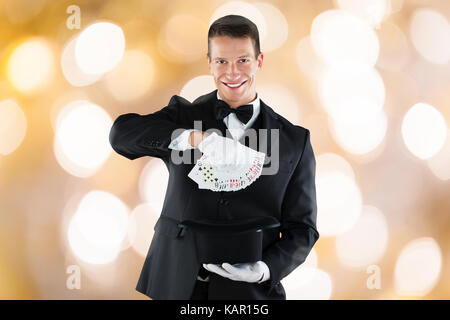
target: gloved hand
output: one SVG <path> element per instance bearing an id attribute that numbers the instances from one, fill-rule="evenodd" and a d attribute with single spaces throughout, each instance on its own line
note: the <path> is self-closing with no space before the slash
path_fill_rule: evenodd
<path id="1" fill-rule="evenodd" d="M 208 162 L 212 165 L 227 169 L 231 169 L 249 163 L 251 158 L 251 149 L 240 143 L 239 141 L 218 135 L 217 133 L 213 132 L 198 144 L 198 149 L 204 154 L 208 156 Z"/>
<path id="2" fill-rule="evenodd" d="M 235 281 L 243 281 L 251 283 L 255 283 L 256 282 L 260 283 L 270 278 L 270 271 L 267 265 L 263 261 L 259 261 L 255 263 L 246 263 L 236 264 L 232 265 L 228 263 L 216 264 L 203 264 L 203 267 L 209 271 L 216 273 L 222 276 Z"/>

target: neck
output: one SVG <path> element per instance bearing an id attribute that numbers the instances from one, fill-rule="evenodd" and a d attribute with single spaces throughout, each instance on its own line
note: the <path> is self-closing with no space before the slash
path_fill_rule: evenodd
<path id="1" fill-rule="evenodd" d="M 237 102 L 233 101 L 227 101 L 229 100 L 222 98 L 224 97 L 219 97 L 223 100 L 232 108 L 235 109 L 239 107 L 240 106 L 244 105 L 249 104 L 257 98 L 257 94 L 255 91 L 255 95 L 254 93 L 253 98 L 249 99 L 242 100 Z"/>

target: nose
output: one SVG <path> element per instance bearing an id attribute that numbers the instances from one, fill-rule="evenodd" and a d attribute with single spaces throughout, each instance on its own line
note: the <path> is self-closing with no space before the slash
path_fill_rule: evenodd
<path id="1" fill-rule="evenodd" d="M 238 79 L 239 79 L 239 71 L 237 65 L 233 63 L 229 63 L 229 64 L 226 71 L 227 78 L 231 80 L 229 81 L 234 81 Z"/>

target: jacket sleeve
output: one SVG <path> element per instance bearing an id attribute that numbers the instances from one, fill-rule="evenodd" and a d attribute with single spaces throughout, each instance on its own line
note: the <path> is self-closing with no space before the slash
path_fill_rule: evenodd
<path id="1" fill-rule="evenodd" d="M 109 136 L 109 140 L 112 147 L 117 153 L 131 160 L 145 156 L 149 156 L 161 158 L 168 158 L 170 154 L 169 144 L 184 131 L 190 127 L 181 124 L 179 111 L 182 106 L 181 103 L 189 103 L 184 98 L 174 95 L 167 106 L 158 111 L 151 114 L 143 115 L 135 113 L 129 113 L 120 115 L 114 122 L 111 128 Z"/>
<path id="2" fill-rule="evenodd" d="M 316 201 L 315 176 L 316 163 L 310 140 L 310 133 L 307 129 L 303 152 L 289 183 L 282 203 L 281 230 L 282 235 L 279 241 L 268 247 L 263 254 L 262 260 L 268 265 L 270 272 L 270 278 L 268 281 L 272 289 L 285 277 L 306 260 L 306 258 L 319 237 L 319 234 L 316 228 L 317 206 Z"/>

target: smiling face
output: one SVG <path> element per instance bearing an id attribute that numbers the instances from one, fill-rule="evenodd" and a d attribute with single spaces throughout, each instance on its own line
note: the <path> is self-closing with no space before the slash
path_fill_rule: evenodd
<path id="1" fill-rule="evenodd" d="M 233 108 L 246 104 L 252 101 L 256 98 L 256 72 L 262 67 L 263 57 L 261 52 L 256 60 L 252 41 L 249 37 L 243 38 L 232 38 L 227 36 L 213 37 L 210 42 L 210 49 L 211 61 L 207 55 L 210 72 L 213 75 L 220 97 Z"/>

